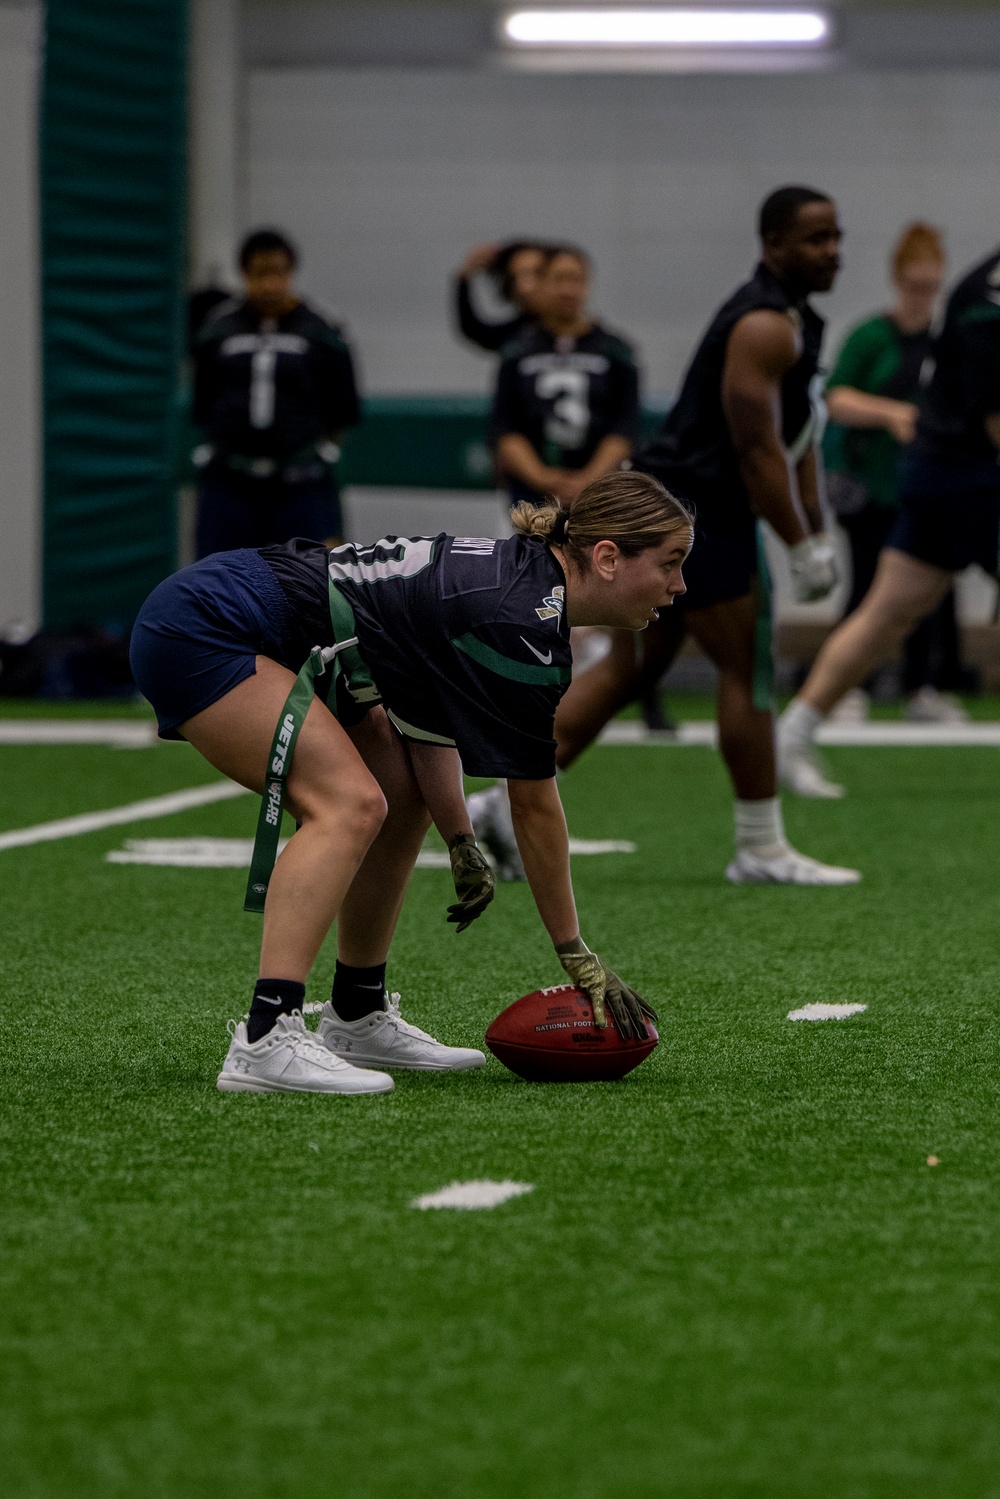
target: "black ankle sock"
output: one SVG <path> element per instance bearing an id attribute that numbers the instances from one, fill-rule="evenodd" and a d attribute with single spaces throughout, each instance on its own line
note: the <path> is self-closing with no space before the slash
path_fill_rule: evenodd
<path id="1" fill-rule="evenodd" d="M 348 1022 L 360 1019 L 377 1010 L 385 1010 L 385 985 L 386 963 L 364 968 L 351 967 L 337 960 L 332 989 L 331 1000 L 333 1008 L 340 1019 Z"/>
<path id="2" fill-rule="evenodd" d="M 300 982 L 282 979 L 262 979 L 257 980 L 247 1022 L 248 1041 L 252 1044 L 259 1040 L 272 1029 L 279 1015 L 302 1010 L 305 994 L 305 985 Z"/>

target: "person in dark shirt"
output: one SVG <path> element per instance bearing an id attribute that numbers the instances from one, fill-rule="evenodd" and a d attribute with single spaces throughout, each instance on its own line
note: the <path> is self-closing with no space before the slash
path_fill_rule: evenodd
<path id="1" fill-rule="evenodd" d="M 901 452 L 915 437 L 921 375 L 932 354 L 932 322 L 945 271 L 945 252 L 940 232 L 920 221 L 904 228 L 893 249 L 890 268 L 895 296 L 890 310 L 871 315 L 850 330 L 837 355 L 825 389 L 830 421 L 823 438 L 828 501 L 849 541 L 851 554 L 851 588 L 844 617 L 860 605 L 874 578 L 878 556 L 893 523 L 898 505 L 898 471 Z M 950 694 L 963 680 L 953 589 L 935 613 L 922 622 L 904 644 L 902 685 L 908 700 L 905 716 L 916 721 L 955 722 L 968 716 Z M 858 721 L 867 715 L 868 694 L 860 687 L 841 702 L 838 718 Z M 833 795 L 841 789 L 812 777 L 789 788 L 807 796 Z"/>
<path id="2" fill-rule="evenodd" d="M 361 419 L 351 353 L 340 330 L 298 298 L 291 283 L 298 256 L 289 241 L 275 231 L 258 231 L 245 241 L 239 257 L 245 283 L 244 300 L 219 306 L 195 337 L 193 418 L 206 437 L 195 456 L 201 465 L 196 538 L 198 557 L 239 547 L 279 542 L 300 534 L 317 540 L 338 540 L 342 530 L 336 470 L 339 436 Z"/>
<path id="3" fill-rule="evenodd" d="M 579 249 L 562 247 L 545 252 L 534 295 L 539 321 L 503 349 L 490 421 L 490 436 L 500 472 L 507 477 L 512 505 L 526 499 L 541 504 L 551 494 L 569 505 L 589 482 L 620 467 L 633 451 L 640 429 L 639 376 L 631 346 L 594 320 L 587 307 L 590 282 L 589 260 Z"/>
<path id="4" fill-rule="evenodd" d="M 856 882 L 858 872 L 822 864 L 795 851 L 785 837 L 775 771 L 769 584 L 757 520 L 765 518 L 788 547 L 796 597 L 803 602 L 825 596 L 837 582 L 832 545 L 823 533 L 814 438 L 816 423 L 810 391 L 818 369 L 823 322 L 808 300 L 811 293 L 830 290 L 839 267 L 840 230 L 835 205 L 826 195 L 807 187 L 777 189 L 762 205 L 758 224 L 764 252 L 755 274 L 720 307 L 694 353 L 677 400 L 657 437 L 634 463 L 655 476 L 696 511 L 696 543 L 686 571 L 688 587 L 683 606 L 650 630 L 641 658 L 632 642 L 619 635 L 607 657 L 575 680 L 557 715 L 558 764 L 565 768 L 591 743 L 608 719 L 666 671 L 688 630 L 718 669 L 718 739 L 735 791 L 736 855 L 725 872 L 729 881 L 837 885 Z"/>
<path id="5" fill-rule="evenodd" d="M 573 893 L 566 826 L 555 778 L 554 714 L 570 675 L 569 626 L 590 623 L 640 630 L 685 590 L 681 569 L 693 541 L 691 515 L 649 476 L 616 473 L 584 489 L 570 514 L 556 505 L 518 507 L 511 539 L 389 536 L 370 546 L 326 549 L 303 541 L 214 555 L 171 576 L 146 600 L 132 633 L 131 662 L 135 679 L 156 711 L 161 737 L 186 739 L 219 771 L 263 795 L 257 845 L 276 843 L 284 801 L 300 825 L 273 867 L 252 863 L 247 904 L 265 912 L 260 972 L 246 1024 L 231 1025 L 232 1043 L 217 1084 L 224 1091 L 383 1092 L 393 1085 L 382 1067 L 453 1071 L 483 1065 L 480 1050 L 445 1046 L 405 1021 L 385 992 L 386 959 L 407 884 L 431 817 L 449 846 L 457 899 L 448 916 L 462 930 L 485 909 L 493 893 L 493 875 L 473 839 L 461 773 L 508 775 L 514 820 L 537 910 L 566 974 L 588 994 L 594 1023 L 606 1024 L 605 1004 L 621 1034 L 642 1036 L 653 1011 L 582 942 Z M 308 972 L 334 919 L 339 951 L 333 990 L 316 1033 L 304 1029 L 302 1009 Z"/>
<path id="6" fill-rule="evenodd" d="M 959 571 L 974 563 L 997 576 L 1000 516 L 1000 251 L 996 251 L 966 274 L 949 296 L 942 327 L 934 345 L 933 370 L 922 392 L 915 440 L 904 452 L 900 470 L 898 512 L 879 559 L 874 581 L 860 607 L 826 640 L 801 691 L 784 712 L 778 729 L 783 776 L 791 782 L 812 769 L 822 777 L 813 745 L 819 726 L 848 690 L 859 685 L 877 665 L 893 656 L 919 621 L 937 609 Z"/>
<path id="7" fill-rule="evenodd" d="M 519 240 L 500 245 L 484 244 L 471 250 L 456 276 L 454 289 L 455 309 L 459 329 L 465 338 L 486 351 L 497 352 L 535 320 L 534 293 L 545 246 L 533 241 Z M 514 316 L 498 321 L 490 321 L 480 316 L 474 305 L 472 289 L 477 276 L 488 277 L 500 297 L 516 309 Z"/>

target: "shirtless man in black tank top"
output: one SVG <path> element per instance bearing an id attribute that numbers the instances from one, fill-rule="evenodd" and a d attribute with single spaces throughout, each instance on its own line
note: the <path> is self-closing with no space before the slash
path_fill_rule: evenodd
<path id="1" fill-rule="evenodd" d="M 718 739 L 734 787 L 736 855 L 726 872 L 730 881 L 826 885 L 855 883 L 858 872 L 825 865 L 794 851 L 785 838 L 777 790 L 771 681 L 769 586 L 757 521 L 764 518 L 788 547 L 796 599 L 802 603 L 825 597 L 837 583 L 832 545 L 823 533 L 810 387 L 817 370 L 823 322 L 807 300 L 811 293 L 830 290 L 839 268 L 840 231 L 835 205 L 825 194 L 803 187 L 785 187 L 771 194 L 760 210 L 761 260 L 754 274 L 717 312 L 692 358 L 679 396 L 654 442 L 635 461 L 696 510 L 696 542 L 685 571 L 688 595 L 644 635 L 644 659 L 637 661 L 635 639 L 619 631 L 610 655 L 572 683 L 555 720 L 561 768 L 569 765 L 620 707 L 638 696 L 669 667 L 688 629 L 718 669 Z"/>

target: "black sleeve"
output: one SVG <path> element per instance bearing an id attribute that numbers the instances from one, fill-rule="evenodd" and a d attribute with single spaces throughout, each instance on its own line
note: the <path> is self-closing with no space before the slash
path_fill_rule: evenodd
<path id="1" fill-rule="evenodd" d="M 525 433 L 517 370 L 517 360 L 505 359 L 500 365 L 489 419 L 488 438 L 490 446 L 494 448 L 502 437 L 511 433 Z"/>
<path id="2" fill-rule="evenodd" d="M 996 316 L 985 315 L 976 308 L 977 316 L 966 320 L 960 328 L 962 348 L 961 366 L 966 409 L 983 418 L 1000 413 L 1000 308 L 996 309 Z"/>
<path id="3" fill-rule="evenodd" d="M 490 352 L 497 352 L 516 334 L 522 325 L 522 318 L 518 317 L 498 323 L 488 322 L 479 317 L 472 304 L 469 277 L 459 276 L 455 283 L 455 304 L 458 323 L 461 332 L 469 341 Z"/>
<path id="4" fill-rule="evenodd" d="M 322 349 L 321 376 L 323 381 L 322 406 L 328 434 L 332 436 L 358 424 L 361 419 L 361 410 L 352 358 L 349 347 L 341 339 L 325 344 Z"/>
<path id="5" fill-rule="evenodd" d="M 639 373 L 635 364 L 624 360 L 616 360 L 614 366 L 614 377 L 611 383 L 612 401 L 608 416 L 608 435 L 619 435 L 630 442 L 634 451 L 639 442 L 641 433 L 641 419 Z"/>
<path id="6" fill-rule="evenodd" d="M 206 427 L 210 422 L 219 390 L 217 363 L 217 346 L 214 340 L 208 341 L 200 339 L 193 350 L 193 366 L 194 372 L 192 406 L 192 420 L 198 427 Z"/>

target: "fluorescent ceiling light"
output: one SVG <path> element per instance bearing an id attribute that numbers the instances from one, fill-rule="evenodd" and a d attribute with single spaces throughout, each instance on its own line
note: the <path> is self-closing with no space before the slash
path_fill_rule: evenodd
<path id="1" fill-rule="evenodd" d="M 645 48 L 815 46 L 828 40 L 830 28 L 827 16 L 817 11 L 729 9 L 530 9 L 509 13 L 502 22 L 505 40 L 520 47 L 614 47 Z"/>

